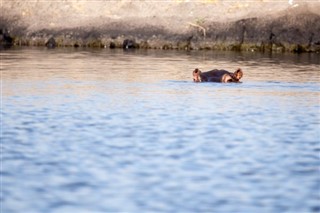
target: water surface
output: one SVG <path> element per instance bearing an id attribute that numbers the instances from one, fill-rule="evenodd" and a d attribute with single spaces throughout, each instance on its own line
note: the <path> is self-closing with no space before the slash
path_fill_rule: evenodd
<path id="1" fill-rule="evenodd" d="M 216 52 L 134 51 L 87 49 L 59 49 L 49 50 L 40 48 L 28 49 L 9 49 L 1 53 L 1 204 L 2 212 L 263 212 L 320 212 L 319 139 L 320 101 L 319 54 L 304 54 L 300 55 Z M 241 67 L 244 71 L 243 84 L 192 83 L 192 70 L 197 67 L 203 70 L 218 68 L 232 70 Z"/>

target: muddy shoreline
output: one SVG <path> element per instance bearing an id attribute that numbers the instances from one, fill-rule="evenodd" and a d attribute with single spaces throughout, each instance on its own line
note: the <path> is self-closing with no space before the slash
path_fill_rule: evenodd
<path id="1" fill-rule="evenodd" d="M 81 23 L 73 26 L 69 25 L 51 26 L 50 23 L 30 27 L 24 17 L 17 15 L 14 16 L 9 14 L 0 16 L 1 24 L 1 45 L 32 46 L 65 47 L 122 48 L 162 49 L 197 50 L 219 50 L 252 51 L 293 52 L 297 53 L 304 52 L 320 52 L 320 15 L 302 7 L 290 9 L 272 16 L 245 17 L 240 19 L 228 20 L 204 20 L 198 19 L 194 21 L 182 17 L 159 17 L 155 16 L 151 17 L 124 17 L 120 19 L 115 19 L 103 17 L 96 21 Z"/>

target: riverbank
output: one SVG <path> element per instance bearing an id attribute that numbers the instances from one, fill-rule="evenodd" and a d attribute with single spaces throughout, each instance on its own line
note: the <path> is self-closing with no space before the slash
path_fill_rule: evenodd
<path id="1" fill-rule="evenodd" d="M 213 50 L 258 51 L 291 52 L 320 52 L 320 13 L 320 3 L 313 1 L 238 1 L 222 1 L 214 0 L 192 1 L 120 1 L 57 1 L 48 3 L 43 1 L 27 2 L 19 0 L 11 1 L 5 0 L 1 7 L 1 17 L 2 41 L 6 35 L 12 38 L 12 45 L 31 46 L 44 46 L 53 47 L 60 46 L 114 48 L 138 48 L 196 50 L 206 49 Z"/>

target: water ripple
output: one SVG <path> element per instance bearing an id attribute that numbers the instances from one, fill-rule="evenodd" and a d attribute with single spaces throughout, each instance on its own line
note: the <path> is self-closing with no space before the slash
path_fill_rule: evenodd
<path id="1" fill-rule="evenodd" d="M 319 211 L 319 87 L 317 61 L 311 61 L 312 57 L 285 55 L 274 56 L 227 53 L 193 52 L 186 54 L 179 52 L 135 52 L 128 54 L 118 51 L 73 51 L 60 49 L 49 53 L 39 48 L 7 51 L 3 57 L 4 65 L 2 72 L 2 133 L 1 137 L 2 155 L 2 168 L 0 172 L 3 189 L 0 200 L 4 212 L 216 212 L 315 212 Z M 196 67 L 208 69 L 213 65 L 231 70 L 241 65 L 245 71 L 245 77 L 242 84 L 196 84 L 191 81 L 191 71 Z"/>

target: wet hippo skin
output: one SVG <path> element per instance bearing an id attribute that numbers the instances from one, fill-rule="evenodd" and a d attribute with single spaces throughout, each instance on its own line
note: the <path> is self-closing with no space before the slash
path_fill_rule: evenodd
<path id="1" fill-rule="evenodd" d="M 233 82 L 236 83 L 240 83 L 239 79 L 240 80 L 242 78 L 243 74 L 242 70 L 239 68 L 234 72 L 233 73 L 226 70 L 221 70 L 215 69 L 210 71 L 204 72 L 200 71 L 197 67 L 193 72 L 193 81 L 196 82 L 212 82 L 229 83 Z"/>

